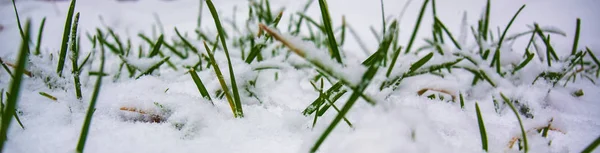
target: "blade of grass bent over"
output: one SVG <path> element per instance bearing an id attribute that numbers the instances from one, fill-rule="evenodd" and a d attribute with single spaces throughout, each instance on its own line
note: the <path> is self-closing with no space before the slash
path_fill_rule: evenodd
<path id="1" fill-rule="evenodd" d="M 523 124 L 518 112 L 512 103 L 504 94 L 500 93 L 501 96 L 505 103 L 507 103 L 516 116 L 517 118 L 521 129 L 523 141 L 524 143 L 524 152 L 527 153 L 528 151 L 528 143 L 525 128 L 524 130 Z"/>

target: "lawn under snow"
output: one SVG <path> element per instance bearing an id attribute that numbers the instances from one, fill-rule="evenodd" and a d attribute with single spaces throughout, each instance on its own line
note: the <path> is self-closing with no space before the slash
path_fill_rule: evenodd
<path id="1" fill-rule="evenodd" d="M 200 95 L 191 77 L 183 67 L 176 72 L 164 65 L 159 72 L 136 79 L 122 78 L 113 82 L 113 75 L 104 78 L 85 149 L 85 153 L 103 153 L 228 152 L 271 153 L 294 152 L 307 152 L 338 112 L 330 109 L 312 128 L 313 116 L 304 116 L 301 112 L 320 95 L 309 82 L 317 73 L 314 69 L 293 67 L 299 65 L 311 65 L 294 53 L 284 62 L 285 53 L 259 63 L 247 64 L 241 60 L 239 49 L 231 47 L 230 51 L 238 85 L 258 77 L 253 91 L 256 97 L 242 95 L 244 118 L 234 118 L 226 99 L 218 99 L 214 93 L 221 87 L 212 68 L 197 72 L 213 97 L 214 106 Z M 360 98 L 346 116 L 355 127 L 351 128 L 341 121 L 321 147 L 318 152 L 458 152 L 482 152 L 480 135 L 474 104 L 479 103 L 486 128 L 490 152 L 519 152 L 517 144 L 510 150 L 507 146 L 510 139 L 522 135 L 514 112 L 507 108 L 496 114 L 492 96 L 498 99 L 500 92 L 528 106 L 534 118 L 521 117 L 526 130 L 546 126 L 552 118 L 552 126 L 560 131 L 550 131 L 547 139 L 532 133 L 528 134 L 530 152 L 579 152 L 600 135 L 600 86 L 581 78 L 565 87 L 559 85 L 555 87 L 544 81 L 539 81 L 534 85 L 529 84 L 540 72 L 550 68 L 535 59 L 513 83 L 502 78 L 486 66 L 499 87 L 495 88 L 484 82 L 471 87 L 473 75 L 466 71 L 458 71 L 441 78 L 430 74 L 405 79 L 397 91 L 385 90 L 381 92 L 375 86 L 384 81 L 383 75 L 376 76 L 365 93 L 374 96 L 379 102 L 372 106 Z M 42 18 L 47 17 L 43 38 L 42 52 L 46 57 L 31 56 L 27 69 L 35 73 L 51 76 L 59 88 L 49 89 L 41 77 L 25 78 L 18 106 L 19 115 L 25 130 L 13 121 L 3 153 L 61 153 L 75 150 L 96 77 L 91 77 L 86 73 L 82 74 L 83 100 L 76 100 L 70 72 L 70 60 L 64 79 L 56 79 L 56 59 L 50 60 L 49 55 L 57 56 L 62 36 L 64 20 L 69 5 L 69 1 L 18 0 L 17 5 L 22 21 L 32 18 L 33 36 L 37 36 L 37 28 Z M 85 36 L 88 31 L 93 34 L 96 27 L 111 27 L 125 39 L 131 37 L 133 46 L 145 43 L 136 35 L 142 32 L 150 35 L 159 18 L 164 28 L 165 38 L 176 38 L 174 27 L 194 38 L 199 0 L 178 0 L 170 1 L 148 0 L 131 1 L 93 0 L 78 0 L 76 10 L 81 13 L 79 32 L 82 36 L 82 56 L 87 54 L 92 46 Z M 491 29 L 504 28 L 512 16 L 523 3 L 528 5 L 510 29 L 509 34 L 525 31 L 534 21 L 545 27 L 552 26 L 565 32 L 567 37 L 553 36 L 552 41 L 560 57 L 566 57 L 571 49 L 576 18 L 582 18 L 580 48 L 588 47 L 600 56 L 600 23 L 598 19 L 600 0 L 526 0 L 492 0 Z M 350 0 L 328 0 L 334 25 L 340 25 L 342 14 L 365 43 L 370 54 L 376 51 L 378 44 L 368 26 L 381 30 L 380 1 Z M 475 25 L 485 5 L 484 0 L 437 0 L 438 14 L 445 25 L 459 38 L 464 11 L 468 25 Z M 9 0 L 0 0 L 0 57 L 7 62 L 15 63 L 20 40 L 12 4 Z M 242 25 L 247 17 L 247 0 L 214 0 L 223 22 L 236 22 Z M 401 45 L 405 45 L 410 36 L 422 1 L 413 0 L 400 21 Z M 464 110 L 458 103 L 430 99 L 416 94 L 423 88 L 443 89 L 457 95 L 461 92 L 466 95 Z M 349 37 L 343 49 L 346 63 L 359 63 L 367 57 L 353 37 Z M 285 7 L 281 27 L 287 27 L 288 15 L 302 8 L 305 2 L 298 0 L 272 0 L 272 8 Z M 503 54 L 503 63 L 521 62 L 522 49 L 528 44 L 526 38 L 513 44 L 514 52 Z M 161 114 L 165 121 L 161 123 L 142 122 L 139 113 L 120 110 L 125 107 Z M 431 36 L 431 14 L 427 11 L 413 50 L 424 44 L 423 38 Z M 386 16 L 397 17 L 407 0 L 384 0 Z M 117 72 L 121 60 L 107 51 L 106 73 Z M 399 57 L 397 71 L 407 68 L 423 55 L 411 55 Z M 202 28 L 217 33 L 209 11 L 204 7 Z M 219 50 L 215 55 L 228 83 L 227 64 L 224 53 Z M 0 74 L 0 88 L 8 89 L 11 78 L 2 68 Z M 315 1 L 307 13 L 315 19 L 320 19 L 319 4 Z M 132 58 L 131 63 L 143 67 L 156 62 L 161 58 L 145 61 Z M 436 55 L 428 65 L 454 60 Z M 351 94 L 351 90 L 335 103 L 340 109 Z M 171 56 L 175 64 L 194 64 L 196 59 L 178 60 Z M 464 46 L 475 46 L 471 33 L 467 32 Z M 276 70 L 253 71 L 258 67 L 280 67 Z M 343 73 L 360 75 L 365 70 L 361 68 Z M 202 52 L 206 52 L 200 41 L 191 41 Z M 56 102 L 38 93 L 45 92 L 56 97 Z M 584 95 L 578 98 L 571 93 L 583 89 Z M 85 67 L 97 70 L 99 61 Z M 349 76 L 354 80 L 360 81 L 361 76 Z M 378 73 L 385 73 L 388 67 L 380 69 Z M 232 20 L 235 9 L 237 16 Z M 162 105 L 163 110 L 154 103 Z"/>

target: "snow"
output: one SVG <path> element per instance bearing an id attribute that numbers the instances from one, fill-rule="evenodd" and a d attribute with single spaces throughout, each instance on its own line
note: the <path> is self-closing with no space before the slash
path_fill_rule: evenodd
<path id="1" fill-rule="evenodd" d="M 216 97 L 215 92 L 221 87 L 212 70 L 197 71 L 212 97 L 215 105 L 202 98 L 187 71 L 182 68 L 176 71 L 164 66 L 153 75 L 130 79 L 124 75 L 116 82 L 111 76 L 104 79 L 85 150 L 86 153 L 113 152 L 117 153 L 142 152 L 152 153 L 171 152 L 307 152 L 338 112 L 331 110 L 318 119 L 316 127 L 312 127 L 313 116 L 302 116 L 301 111 L 320 95 L 309 83 L 317 73 L 306 60 L 296 55 L 267 55 L 264 61 L 247 64 L 241 60 L 239 48 L 230 47 L 232 62 L 240 89 L 245 117 L 240 119 L 234 118 L 227 101 Z M 521 116 L 526 130 L 546 125 L 553 118 L 552 126 L 565 132 L 550 131 L 548 139 L 532 133 L 528 135 L 530 152 L 579 152 L 600 135 L 600 86 L 583 79 L 564 87 L 538 80 L 537 84 L 530 84 L 540 72 L 562 68 L 562 64 L 554 63 L 550 69 L 534 57 L 532 63 L 522 69 L 520 73 L 503 78 L 489 67 L 490 60 L 475 58 L 478 67 L 464 59 L 459 65 L 484 71 L 498 85 L 497 89 L 484 82 L 471 87 L 473 75 L 457 68 L 443 78 L 431 75 L 405 78 L 397 90 L 379 91 L 376 86 L 385 80 L 380 71 L 366 91 L 379 101 L 375 106 L 359 100 L 346 116 L 355 125 L 352 129 L 342 122 L 325 141 L 318 152 L 482 152 L 474 104 L 479 103 L 486 127 L 489 143 L 489 152 L 518 152 L 516 144 L 511 151 L 506 147 L 511 138 L 521 135 L 519 125 L 513 112 L 506 106 L 497 113 L 493 102 L 494 98 L 502 102 L 499 92 L 529 107 L 534 119 Z M 67 61 L 63 80 L 54 73 L 68 1 L 24 1 L 16 1 L 22 20 L 31 17 L 34 37 L 42 17 L 47 17 L 42 49 L 43 57 L 31 57 L 28 69 L 38 76 L 25 78 L 18 106 L 19 116 L 25 127 L 21 129 L 14 121 L 10 128 L 4 152 L 17 153 L 51 153 L 74 152 L 89 102 L 95 78 L 87 74 L 99 66 L 97 59 L 86 65 L 81 75 L 83 100 L 76 100 L 70 71 L 72 65 Z M 76 10 L 81 12 L 80 34 L 95 33 L 95 27 L 110 27 L 123 38 L 130 37 L 134 45 L 147 44 L 136 36 L 140 31 L 152 37 L 152 25 L 156 24 L 155 14 L 159 17 L 164 28 L 165 41 L 178 40 L 173 29 L 177 27 L 182 34 L 192 38 L 196 27 L 198 0 L 157 1 L 151 0 L 119 2 L 107 1 L 78 0 Z M 527 5 L 506 36 L 530 30 L 534 20 L 542 27 L 551 26 L 566 33 L 567 37 L 553 36 L 552 40 L 561 58 L 570 53 L 576 18 L 582 18 L 582 30 L 579 48 L 588 47 L 600 56 L 600 21 L 597 17 L 600 1 L 594 0 L 564 1 L 556 0 L 505 1 L 492 1 L 491 28 L 504 27 L 523 3 Z M 366 68 L 358 62 L 365 58 L 363 46 L 372 54 L 378 45 L 368 27 L 381 28 L 379 1 L 345 0 L 327 0 L 334 26 L 339 26 L 342 13 L 363 42 L 355 42 L 354 38 L 348 39 L 342 50 L 348 55 L 344 66 L 335 62 L 325 49 L 300 40 L 293 41 L 307 51 L 307 58 L 321 62 L 354 84 L 359 83 Z M 439 17 L 464 47 L 461 53 L 474 57 L 479 56 L 468 52 L 475 44 L 469 30 L 462 25 L 474 25 L 486 1 L 468 0 L 449 1 L 436 1 Z M 13 63 L 20 41 L 12 5 L 9 0 L 0 0 L 0 56 L 4 61 Z M 244 25 L 248 1 L 244 0 L 214 1 L 223 20 L 232 20 L 235 13 L 237 25 Z M 529 37 L 525 36 L 511 45 L 507 42 L 502 49 L 501 60 L 504 69 L 523 60 L 522 53 Z M 400 45 L 405 45 L 409 38 L 421 1 L 412 1 L 400 23 Z M 465 96 L 464 109 L 457 102 L 434 100 L 425 97 L 435 90 L 418 97 L 417 92 L 425 88 L 446 90 L 457 96 L 459 92 Z M 272 0 L 273 13 L 285 7 L 283 21 L 278 27 L 287 27 L 288 15 L 302 8 L 305 2 L 292 0 Z M 393 75 L 400 75 L 425 55 L 399 55 Z M 430 37 L 431 10 L 427 10 L 414 46 L 422 46 L 425 38 Z M 398 17 L 407 0 L 384 0 L 386 16 Z M 205 7 L 201 29 L 208 34 L 216 33 L 210 13 Z M 139 59 L 128 57 L 128 61 L 144 69 L 163 58 Z M 107 72 L 116 72 L 122 60 L 109 54 L 106 68 Z M 184 60 L 172 55 L 170 59 L 175 64 L 194 65 L 199 58 L 190 53 L 190 58 Z M 224 54 L 216 51 L 215 56 L 228 83 L 229 77 Z M 449 57 L 436 55 L 423 67 L 455 60 Z M 10 76 L 0 69 L 0 88 L 8 89 Z M 316 1 L 306 13 L 316 19 L 321 17 Z M 92 45 L 83 37 L 81 57 L 87 55 Z M 145 121 L 152 115 L 160 115 L 165 122 L 155 123 Z M 245 93 L 244 87 L 251 88 L 261 102 Z M 59 101 L 53 101 L 37 93 L 45 92 L 56 97 Z M 189 40 L 201 52 L 205 52 L 201 42 Z M 350 94 L 346 94 L 335 104 L 341 108 Z M 581 88 L 585 95 L 577 98 L 571 94 Z M 143 111 L 146 117 L 137 112 L 121 110 L 125 107 Z M 50 88 L 45 84 L 45 75 L 55 87 Z M 249 87 L 247 82 L 255 78 L 257 86 Z M 265 67 L 277 67 L 258 72 L 253 70 Z M 242 27 L 257 32 L 257 26 Z M 450 42 L 444 48 L 454 48 Z M 269 44 L 269 50 L 279 45 Z"/>

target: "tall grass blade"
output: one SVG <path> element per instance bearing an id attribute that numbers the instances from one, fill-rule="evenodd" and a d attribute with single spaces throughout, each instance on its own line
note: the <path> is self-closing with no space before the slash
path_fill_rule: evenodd
<path id="1" fill-rule="evenodd" d="M 71 29 L 72 21 L 74 13 L 75 6 L 76 4 L 76 0 L 72 0 L 70 4 L 70 5 L 66 19 L 64 29 L 62 41 L 61 45 L 61 49 L 59 55 L 59 59 L 57 69 L 57 74 L 60 76 L 62 76 L 62 72 L 64 67 L 66 55 L 67 55 L 67 50 L 69 38 L 70 31 Z"/>
<path id="2" fill-rule="evenodd" d="M 214 105 L 214 104 L 205 86 L 199 77 L 196 73 L 196 72 L 193 68 L 189 70 L 189 72 L 200 93 L 203 97 L 207 99 Z"/>
<path id="3" fill-rule="evenodd" d="M 484 123 L 483 120 L 480 109 L 477 103 L 475 105 L 477 116 L 478 123 L 481 137 L 482 145 L 482 149 L 487 152 L 488 150 L 487 136 Z"/>
<path id="4" fill-rule="evenodd" d="M 21 38 L 23 39 L 25 38 L 23 29 L 22 28 L 20 19 L 16 5 L 15 0 L 12 0 L 13 7 L 17 21 L 18 26 Z"/>
<path id="5" fill-rule="evenodd" d="M 38 33 L 37 41 L 35 50 L 34 55 L 40 55 L 41 51 L 42 38 L 43 34 L 44 27 L 45 25 L 46 17 L 44 17 L 41 22 L 41 23 Z"/>
<path id="6" fill-rule="evenodd" d="M 505 103 L 507 103 L 516 116 L 517 118 L 521 129 L 523 141 L 524 143 L 524 152 L 527 153 L 528 151 L 528 147 L 527 134 L 523 126 L 523 124 L 518 112 L 512 103 L 503 93 L 500 93 L 501 96 Z"/>
<path id="7" fill-rule="evenodd" d="M 1 119 L 0 134 L 0 149 L 4 148 L 5 143 L 7 138 L 7 133 L 11 123 L 13 115 L 17 116 L 15 111 L 17 104 L 20 91 L 22 80 L 25 70 L 26 65 L 28 60 L 29 52 L 28 54 L 29 48 L 29 44 L 28 44 L 30 37 L 30 21 L 28 20 L 25 26 L 24 36 L 22 39 L 20 50 L 18 54 L 16 66 L 14 76 L 12 80 L 10 85 L 9 90 L 10 95 L 7 96 L 7 101 L 5 106 L 3 107 Z"/>
<path id="8" fill-rule="evenodd" d="M 207 53 L 211 61 L 210 63 L 212 64 L 214 70 L 218 80 L 227 99 L 231 109 L 234 116 L 235 117 L 237 118 L 239 113 L 238 113 L 236 108 L 236 104 L 229 91 L 229 88 L 228 88 L 220 69 L 210 49 L 206 43 L 205 41 L 204 44 Z M 241 116 L 240 116 L 238 117 L 243 117 Z"/>
<path id="9" fill-rule="evenodd" d="M 81 88 L 80 77 L 80 72 L 78 68 L 79 67 L 78 65 L 79 51 L 77 48 L 77 44 L 79 43 L 77 40 L 77 32 L 79 17 L 80 13 L 79 12 L 75 15 L 75 19 L 73 25 L 70 44 L 71 45 L 69 48 L 71 52 L 71 56 L 70 57 L 72 64 L 72 71 L 74 82 L 74 83 L 76 94 L 77 99 L 81 100 L 82 98 Z"/>
<path id="10" fill-rule="evenodd" d="M 429 1 L 430 0 L 425 0 L 423 3 L 423 4 L 420 11 L 419 16 L 417 19 L 416 24 L 410 39 L 405 50 L 405 53 L 409 53 L 412 46 L 418 32 L 426 7 Z M 389 77 L 393 69 L 399 55 L 399 52 L 398 52 L 394 54 L 392 58 L 392 61 L 386 73 L 386 77 Z"/>
<path id="11" fill-rule="evenodd" d="M 93 113 L 95 112 L 95 107 L 100 91 L 100 87 L 101 89 L 103 75 L 98 75 L 97 78 L 92 95 L 88 109 L 86 115 L 84 122 L 78 142 L 76 149 L 77 153 L 83 153 L 89 130 L 92 120 Z M 100 66 L 99 73 L 102 74 L 104 73 L 105 59 L 105 52 L 104 47 L 101 47 L 100 51 L 101 51 Z M 102 41 L 100 45 L 101 46 L 103 42 Z M 101 35 L 100 33 L 100 37 L 102 37 Z"/>
<path id="12" fill-rule="evenodd" d="M 326 0 L 319 0 L 319 4 L 321 12 L 323 23 L 324 28 L 328 38 L 329 48 L 334 59 L 339 63 L 343 63 L 339 49 L 333 31 L 330 14 L 329 13 L 328 6 L 326 2 Z"/>
<path id="13" fill-rule="evenodd" d="M 486 40 L 487 40 L 489 25 L 490 20 L 489 15 L 490 17 L 491 4 L 490 0 L 487 0 L 485 12 L 485 18 L 484 16 L 483 26 L 480 30 L 480 35 L 482 35 L 483 39 Z"/>
<path id="14" fill-rule="evenodd" d="M 226 40 L 226 35 L 224 30 L 222 26 L 217 12 L 212 2 L 212 0 L 206 0 L 207 5 L 212 15 L 218 31 L 222 45 L 223 48 L 227 59 L 229 70 L 231 82 L 232 90 L 234 96 L 236 109 L 237 116 L 242 117 L 244 116 L 240 98 L 236 81 L 234 72 L 229 54 L 227 47 Z"/>
<path id="15" fill-rule="evenodd" d="M 498 45 L 496 48 L 494 56 L 492 62 L 491 66 L 495 65 L 497 73 L 501 75 L 502 75 L 501 70 L 501 66 L 500 59 L 501 55 L 500 54 L 500 50 L 502 46 L 503 42 L 508 30 L 511 26 L 514 21 L 520 12 L 524 9 L 526 5 L 523 5 L 515 14 L 510 21 L 499 39 Z"/>

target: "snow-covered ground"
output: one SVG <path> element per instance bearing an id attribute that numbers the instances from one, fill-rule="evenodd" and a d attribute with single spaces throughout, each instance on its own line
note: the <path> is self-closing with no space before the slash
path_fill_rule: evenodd
<path id="1" fill-rule="evenodd" d="M 108 76 L 103 84 L 85 150 L 89 153 L 128 152 L 306 152 L 338 113 L 329 110 L 312 128 L 313 116 L 304 116 L 301 112 L 320 94 L 310 85 L 310 79 L 318 73 L 310 69 L 299 69 L 280 63 L 270 63 L 283 66 L 278 70 L 268 70 L 258 74 L 252 72 L 253 67 L 240 60 L 239 53 L 231 53 L 238 81 L 259 77 L 254 91 L 262 103 L 251 97 L 242 97 L 245 118 L 234 118 L 225 99 L 214 99 L 215 105 L 202 98 L 190 76 L 183 71 L 161 70 L 159 75 L 145 76 L 138 79 L 126 79 L 113 82 Z M 528 83 L 500 85 L 496 89 L 484 83 L 471 87 L 472 74 L 466 72 L 449 75 L 444 78 L 425 76 L 406 79 L 400 89 L 391 93 L 377 93 L 374 89 L 368 92 L 384 99 L 384 94 L 391 94 L 373 107 L 360 99 L 346 116 L 355 126 L 350 129 L 343 121 L 325 141 L 319 152 L 482 152 L 479 130 L 474 106 L 477 101 L 481 109 L 488 136 L 490 152 L 518 152 L 516 143 L 512 150 L 507 147 L 510 140 L 521 133 L 515 114 L 507 108 L 496 114 L 492 97 L 501 92 L 528 105 L 534 118 L 521 117 L 526 130 L 544 126 L 553 118 L 552 126 L 563 132 L 551 131 L 547 139 L 530 133 L 529 146 L 531 152 L 579 152 L 600 135 L 600 86 L 583 79 L 564 87 L 551 88 L 551 84 L 541 81 L 533 85 Z M 71 152 L 75 149 L 93 88 L 95 78 L 83 75 L 83 101 L 76 100 L 70 78 L 58 81 L 64 88 L 49 89 L 41 78 L 26 78 L 18 106 L 19 116 L 26 129 L 13 122 L 3 152 L 26 153 Z M 134 45 L 143 43 L 137 36 L 138 32 L 150 33 L 158 18 L 164 27 L 164 34 L 169 38 L 175 36 L 174 27 L 191 35 L 196 27 L 199 0 L 160 1 L 156 0 L 122 1 L 106 1 L 78 0 L 76 12 L 81 12 L 80 33 L 93 32 L 98 27 L 110 27 L 123 37 L 131 37 Z M 567 37 L 552 36 L 553 44 L 561 57 L 567 56 L 571 49 L 576 18 L 582 18 L 580 48 L 588 47 L 600 56 L 600 19 L 600 0 L 492 0 L 491 29 L 503 28 L 522 4 L 528 5 L 513 24 L 509 34 L 527 31 L 534 21 L 544 27 L 552 26 L 565 32 Z M 43 1 L 23 0 L 16 2 L 22 21 L 31 17 L 35 37 L 41 18 L 47 17 L 43 38 L 42 53 L 58 55 L 64 23 L 69 1 Z M 373 53 L 377 48 L 377 41 L 369 30 L 369 25 L 381 30 L 380 2 L 375 0 L 327 0 L 334 24 L 339 26 L 342 14 Z M 437 0 L 438 16 L 451 31 L 459 33 L 464 11 L 468 25 L 475 25 L 485 5 L 485 0 Z M 0 6 L 0 58 L 13 64 L 20 42 L 19 35 L 12 4 L 9 0 L 1 0 Z M 248 11 L 247 0 L 219 0 L 215 3 L 223 20 L 231 20 L 237 13 L 235 22 L 244 23 Z M 456 103 L 430 99 L 416 94 L 422 88 L 444 89 L 456 94 L 460 91 L 467 94 L 464 110 Z M 422 1 L 412 0 L 400 23 L 402 45 L 410 38 Z M 161 112 L 154 102 L 166 107 L 166 121 L 161 123 L 135 122 L 136 113 L 119 110 L 123 107 L 136 108 L 150 112 Z M 47 58 L 31 57 L 32 64 L 29 70 L 52 74 L 56 67 Z M 272 7 L 285 7 L 284 14 L 297 12 L 305 2 L 297 0 L 272 0 Z M 212 69 L 197 72 L 211 93 L 221 88 Z M 386 16 L 398 17 L 407 0 L 384 0 Z M 352 38 L 343 48 L 352 62 L 367 58 Z M 416 45 L 424 44 L 423 38 L 431 36 L 431 11 L 427 11 Z M 538 61 L 524 70 L 532 72 L 523 74 L 523 80 L 533 80 L 545 64 Z M 202 28 L 216 32 L 209 10 L 204 8 Z M 0 88 L 8 89 L 10 77 L 4 70 L 0 70 Z M 114 56 L 107 61 L 107 71 L 116 71 L 120 60 Z M 320 18 L 318 2 L 314 2 L 307 14 L 316 19 Z M 519 58 L 528 40 L 523 40 L 512 45 Z M 53 101 L 37 93 L 47 92 L 59 100 Z M 223 54 L 218 52 L 219 65 L 227 65 Z M 577 98 L 571 94 L 581 88 L 585 95 Z M 82 41 L 82 49 L 91 48 L 89 41 Z M 350 94 L 346 94 L 337 105 L 341 107 Z M 403 60 L 416 60 L 409 57 L 400 57 L 399 62 Z M 289 15 L 284 15 L 282 22 L 288 21 Z M 293 55 L 291 59 L 305 62 Z"/>

